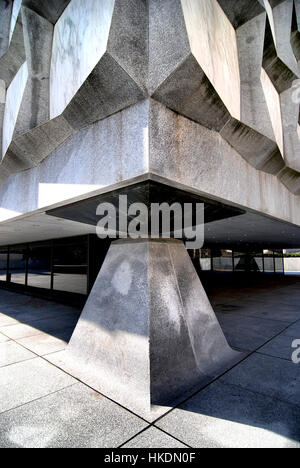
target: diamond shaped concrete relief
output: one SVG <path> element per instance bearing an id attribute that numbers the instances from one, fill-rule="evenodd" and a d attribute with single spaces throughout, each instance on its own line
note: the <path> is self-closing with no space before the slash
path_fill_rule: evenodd
<path id="1" fill-rule="evenodd" d="M 294 84 L 300 75 L 298 63 L 300 55 L 299 22 L 300 11 L 299 1 L 243 0 L 238 1 L 225 0 L 102 0 L 60 0 L 40 2 L 33 0 L 1 2 L 0 78 L 4 96 L 0 105 L 0 123 L 3 128 L 2 143 L 2 161 L 0 165 L 0 181 L 4 181 L 10 175 L 38 165 L 78 131 L 151 97 L 149 109 L 153 107 L 155 101 L 179 115 L 214 132 L 255 169 L 276 176 L 293 193 L 300 194 L 300 175 L 299 102 L 293 102 Z M 19 103 L 10 104 L 10 98 L 25 61 L 28 72 L 26 82 L 18 86 Z M 157 133 L 152 129 L 150 117 L 145 138 L 154 139 Z M 150 141 L 148 158 L 151 162 L 151 148 L 159 146 L 157 142 Z"/>

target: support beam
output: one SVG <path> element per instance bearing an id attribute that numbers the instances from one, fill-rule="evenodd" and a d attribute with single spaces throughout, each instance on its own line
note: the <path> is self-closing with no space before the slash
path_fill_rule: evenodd
<path id="1" fill-rule="evenodd" d="M 66 351 L 58 364 L 92 387 L 147 419 L 155 419 L 164 409 L 158 407 L 172 405 L 190 393 L 200 388 L 242 358 L 242 354 L 232 350 L 227 342 L 183 243 L 175 240 L 122 240 L 113 242 Z"/>

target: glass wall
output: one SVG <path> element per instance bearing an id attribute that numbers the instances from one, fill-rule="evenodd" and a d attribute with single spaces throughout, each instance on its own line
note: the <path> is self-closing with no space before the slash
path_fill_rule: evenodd
<path id="1" fill-rule="evenodd" d="M 275 272 L 283 274 L 284 272 L 284 261 L 283 254 L 284 253 L 275 251 L 274 253 L 275 267 Z"/>
<path id="2" fill-rule="evenodd" d="M 27 282 L 28 286 L 46 289 L 51 289 L 51 245 L 45 245 L 40 245 L 28 246 L 28 278 Z"/>
<path id="3" fill-rule="evenodd" d="M 6 281 L 7 277 L 7 267 L 8 251 L 7 249 L 3 249 L 2 251 L 0 248 L 0 281 Z"/>
<path id="4" fill-rule="evenodd" d="M 274 256 L 273 252 L 269 250 L 264 250 L 264 271 L 267 273 L 274 273 L 275 269 Z"/>
<path id="5" fill-rule="evenodd" d="M 55 241 L 54 246 L 53 273 L 53 289 L 60 291 L 66 291 L 83 294 L 87 294 L 87 257 L 88 253 L 87 246 L 87 238 L 76 239 L 65 241 L 63 240 Z"/>
<path id="6" fill-rule="evenodd" d="M 27 252 L 27 246 L 20 246 L 18 247 L 10 247 L 9 252 L 9 263 L 8 280 L 12 283 L 20 284 L 25 285 L 26 283 L 26 274 Z"/>
<path id="7" fill-rule="evenodd" d="M 3 247 L 0 248 L 0 281 L 41 289 L 63 291 L 87 295 L 88 285 L 88 248 L 89 236 L 82 236 L 74 238 L 67 238 L 58 240 L 27 244 L 27 245 Z M 93 240 L 93 251 L 96 257 L 100 259 L 103 257 L 102 253 L 107 251 L 107 245 L 98 239 Z M 102 262 L 97 261 L 98 270 L 90 272 L 89 279 L 90 283 L 95 279 Z"/>
<path id="8" fill-rule="evenodd" d="M 81 236 L 73 238 L 69 238 L 23 245 L 4 247 L 0 247 L 0 281 L 8 282 L 19 285 L 49 290 L 53 290 L 87 295 L 91 288 L 106 255 L 109 245 L 106 241 L 101 241 L 95 236 Z M 188 251 L 199 275 L 201 271 L 238 272 L 249 272 L 284 273 L 284 260 L 282 251 L 265 250 L 261 252 L 239 252 L 230 250 L 214 248 Z"/>

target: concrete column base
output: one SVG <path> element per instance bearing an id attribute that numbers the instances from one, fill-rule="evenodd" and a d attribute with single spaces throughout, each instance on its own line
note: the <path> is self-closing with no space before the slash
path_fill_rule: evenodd
<path id="1" fill-rule="evenodd" d="M 170 406 L 197 389 L 209 382 L 216 376 L 242 358 L 242 354 L 232 350 L 228 344 L 182 241 L 168 240 L 120 240 L 112 243 L 102 268 L 95 283 L 64 356 L 62 367 L 67 368 L 76 376 L 87 384 L 133 411 L 148 419 L 154 419 L 160 411 L 158 406 Z"/>

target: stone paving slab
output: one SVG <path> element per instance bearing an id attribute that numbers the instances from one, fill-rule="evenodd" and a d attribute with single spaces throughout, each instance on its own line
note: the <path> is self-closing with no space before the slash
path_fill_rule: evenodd
<path id="1" fill-rule="evenodd" d="M 259 354 L 263 354 L 284 359 L 291 361 L 292 354 L 294 350 L 291 346 L 292 342 L 293 342 L 293 338 L 288 335 L 282 334 L 272 340 L 267 344 L 259 350 Z"/>
<path id="2" fill-rule="evenodd" d="M 140 434 L 135 437 L 130 441 L 122 446 L 122 448 L 151 448 L 155 449 L 168 448 L 187 448 L 187 445 L 180 442 L 174 438 L 158 429 L 152 426 Z"/>
<path id="3" fill-rule="evenodd" d="M 1 313 L 0 314 L 0 327 L 3 327 L 11 325 L 18 324 L 18 320 L 17 319 L 5 314 Z"/>
<path id="4" fill-rule="evenodd" d="M 5 342 L 10 341 L 10 338 L 9 338 L 1 333 L 0 334 L 0 343 L 4 343 Z"/>
<path id="5" fill-rule="evenodd" d="M 0 413 L 24 404 L 71 385 L 77 381 L 41 358 L 30 359 L 30 360 L 10 365 L 6 367 L 0 368 Z"/>
<path id="6" fill-rule="evenodd" d="M 300 409 L 267 396 L 261 395 L 243 388 L 218 382 L 216 382 L 161 419 L 156 425 L 194 448 L 282 448 L 292 447 L 300 449 Z"/>
<path id="7" fill-rule="evenodd" d="M 284 335 L 286 335 L 292 337 L 296 339 L 300 339 L 300 319 L 298 322 L 290 326 L 284 333 Z"/>
<path id="8" fill-rule="evenodd" d="M 164 432 L 153 426 L 148 427 L 146 422 L 90 389 L 51 364 L 64 350 L 80 314 L 72 308 L 14 293 L 1 291 L 0 319 L 4 315 L 11 319 L 22 320 L 26 323 L 6 325 L 0 328 L 0 360 L 7 359 L 6 367 L 0 367 L 0 447 L 116 447 L 121 445 L 127 448 L 184 448 L 185 444 L 195 447 L 300 447 L 300 417 L 299 366 L 288 361 L 292 339 L 300 339 L 300 321 L 291 325 L 291 319 L 298 315 L 299 289 L 297 285 L 274 290 L 273 294 L 263 291 L 238 292 L 238 302 L 228 296 L 228 302 L 224 301 L 224 293 L 219 295 L 216 309 L 224 331 L 232 346 L 242 349 L 253 350 L 265 344 L 258 352 L 248 358 L 225 375 L 169 414 L 161 418 L 157 424 Z M 16 360 L 30 352 L 30 360 L 9 364 L 9 350 L 14 350 L 10 358 Z M 286 321 L 277 320 L 281 317 L 282 305 L 288 316 Z M 220 312 L 220 303 L 229 305 Z M 257 315 L 252 315 L 256 303 Z M 33 357 L 33 352 L 45 358 Z M 18 343 L 11 341 L 7 333 Z M 275 313 L 272 318 L 272 306 Z M 98 408 L 95 399 L 100 402 Z M 73 317 L 70 324 L 69 316 Z M 237 308 L 231 306 L 238 304 Z"/>
<path id="9" fill-rule="evenodd" d="M 39 320 L 33 322 L 32 326 L 24 324 L 17 324 L 4 327 L 0 327 L 0 332 L 4 334 L 10 338 L 16 340 L 23 338 L 37 335 L 43 333 L 49 333 L 53 332 L 57 330 L 63 330 L 70 327 L 75 327 L 78 320 L 78 316 L 69 316 L 65 317 L 56 317 L 47 319 Z"/>
<path id="10" fill-rule="evenodd" d="M 84 448 L 111 447 L 118 447 L 128 440 L 147 426 L 145 422 L 136 416 L 81 384 L 76 384 L 62 390 L 21 407 L 12 410 L 0 415 L 0 447 L 43 448 L 64 448 L 79 447 Z"/>
<path id="11" fill-rule="evenodd" d="M 250 390 L 291 403 L 300 407 L 300 370 L 299 365 L 284 360 L 255 353 L 249 357 L 239 365 L 230 371 L 219 380 L 222 382 L 237 385 L 246 389 Z"/>
<path id="12" fill-rule="evenodd" d="M 37 356 L 18 344 L 12 341 L 8 341 L 0 344 L 0 367 L 3 367 L 9 365 L 29 359 L 35 358 Z"/>
<path id="13" fill-rule="evenodd" d="M 41 356 L 56 352 L 61 351 L 65 349 L 67 345 L 66 341 L 63 340 L 50 335 L 44 334 L 39 334 L 37 335 L 17 340 L 18 343 L 28 349 Z"/>
<path id="14" fill-rule="evenodd" d="M 268 305 L 259 305 L 256 303 L 250 304 L 247 302 L 244 304 L 220 304 L 215 308 L 217 312 L 222 313 L 228 315 L 233 315 L 238 314 L 244 316 L 258 317 L 265 319 L 275 320 L 292 323 L 300 319 L 300 311 L 299 306 L 291 305 L 274 304 Z"/>
<path id="15" fill-rule="evenodd" d="M 75 310 L 57 307 L 58 308 L 46 308 L 48 307 L 40 308 L 36 308 L 25 306 L 19 306 L 17 311 L 6 311 L 0 315 L 0 326 L 2 326 L 1 317 L 6 317 L 12 321 L 23 322 L 29 324 L 33 323 L 36 321 L 44 319 L 49 319 L 69 317 L 75 317 L 79 316 L 79 311 Z M 2 324 L 5 325 L 5 323 Z"/>
<path id="16" fill-rule="evenodd" d="M 256 349 L 264 344 L 273 337 L 286 329 L 291 324 L 287 322 L 273 321 L 272 320 L 255 317 L 244 316 L 239 314 L 232 315 L 228 315 L 221 313 L 217 313 L 217 316 L 224 333 L 230 345 L 235 348 L 252 351 Z"/>

